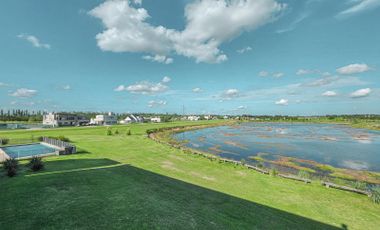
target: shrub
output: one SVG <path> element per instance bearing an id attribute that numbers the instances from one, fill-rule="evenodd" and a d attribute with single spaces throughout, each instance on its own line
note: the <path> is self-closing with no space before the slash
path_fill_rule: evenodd
<path id="1" fill-rule="evenodd" d="M 380 204 L 380 187 L 378 186 L 371 189 L 371 196 L 370 196 L 373 202 L 377 204 Z"/>
<path id="2" fill-rule="evenodd" d="M 354 185 L 355 188 L 357 189 L 366 190 L 367 188 L 367 184 L 365 182 L 361 181 L 356 181 Z"/>
<path id="3" fill-rule="evenodd" d="M 7 169 L 13 168 L 17 169 L 18 167 L 18 161 L 16 159 L 12 158 L 8 159 L 6 159 L 3 163 L 4 170 L 9 170 Z"/>
<path id="4" fill-rule="evenodd" d="M 64 136 L 58 136 L 56 139 L 66 142 L 70 142 L 70 139 Z"/>
<path id="5" fill-rule="evenodd" d="M 273 176 L 277 176 L 278 174 L 278 173 L 277 169 L 273 168 L 270 170 L 270 175 Z"/>
<path id="6" fill-rule="evenodd" d="M 259 168 L 263 168 L 264 166 L 261 162 L 257 163 L 256 167 L 257 166 Z"/>
<path id="7" fill-rule="evenodd" d="M 127 132 L 128 137 L 130 134 L 131 136 L 131 132 L 130 128 Z"/>
<path id="8" fill-rule="evenodd" d="M 240 161 L 243 166 L 246 164 L 246 160 L 245 159 L 241 159 L 241 161 Z"/>
<path id="9" fill-rule="evenodd" d="M 70 142 L 70 139 L 64 136 L 52 137 L 51 136 L 47 138 L 54 139 L 66 142 Z M 39 137 L 39 140 L 42 140 L 42 137 Z"/>
<path id="10" fill-rule="evenodd" d="M 34 157 L 30 160 L 30 161 L 29 165 L 32 171 L 38 171 L 44 168 L 44 164 L 41 157 L 36 156 Z"/>
<path id="11" fill-rule="evenodd" d="M 3 163 L 3 166 L 5 170 L 6 171 L 8 176 L 11 177 L 15 176 L 17 174 L 18 162 L 16 159 L 12 158 L 8 159 Z"/>
<path id="12" fill-rule="evenodd" d="M 43 140 L 43 137 L 41 136 L 40 136 L 36 139 L 40 142 L 44 141 Z"/>
<path id="13" fill-rule="evenodd" d="M 9 139 L 7 138 L 0 138 L 0 144 L 3 145 L 7 145 L 9 143 Z"/>
<path id="14" fill-rule="evenodd" d="M 112 129 L 111 128 L 107 128 L 106 134 L 107 136 L 111 136 L 112 134 Z"/>
<path id="15" fill-rule="evenodd" d="M 119 133 L 118 129 L 116 129 L 114 133 L 116 135 L 120 134 Z"/>
<path id="16" fill-rule="evenodd" d="M 298 173 L 298 177 L 306 179 L 310 179 L 310 173 L 304 170 L 300 170 Z"/>
<path id="17" fill-rule="evenodd" d="M 17 173 L 17 169 L 15 168 L 9 168 L 7 171 L 7 176 L 12 177 L 16 175 Z"/>

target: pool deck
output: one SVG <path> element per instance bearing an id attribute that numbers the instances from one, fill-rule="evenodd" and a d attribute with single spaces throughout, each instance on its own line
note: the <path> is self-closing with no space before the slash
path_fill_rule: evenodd
<path id="1" fill-rule="evenodd" d="M 4 162 L 5 160 L 9 158 L 9 157 L 0 147 L 0 162 Z"/>

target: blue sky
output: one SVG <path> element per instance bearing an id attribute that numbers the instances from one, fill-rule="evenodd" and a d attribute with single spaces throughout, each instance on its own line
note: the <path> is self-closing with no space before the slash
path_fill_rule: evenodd
<path id="1" fill-rule="evenodd" d="M 380 113 L 380 75 L 380 0 L 307 0 L 303 1 L 257 0 L 183 0 L 179 1 L 167 0 L 102 1 L 78 0 L 2 0 L 0 10 L 0 107 L 4 109 L 20 108 L 33 110 L 62 111 L 169 112 L 181 113 L 184 105 L 187 113 L 239 114 L 243 113 L 303 115 L 364 113 Z"/>

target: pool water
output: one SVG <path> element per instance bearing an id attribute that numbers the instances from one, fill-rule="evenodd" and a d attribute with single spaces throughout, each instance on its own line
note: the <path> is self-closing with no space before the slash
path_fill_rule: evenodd
<path id="1" fill-rule="evenodd" d="M 57 151 L 57 149 L 41 144 L 37 143 L 39 144 L 20 145 L 1 148 L 9 157 L 14 158 L 18 158 L 29 157 L 34 156 L 47 154 L 49 153 L 53 153 Z"/>

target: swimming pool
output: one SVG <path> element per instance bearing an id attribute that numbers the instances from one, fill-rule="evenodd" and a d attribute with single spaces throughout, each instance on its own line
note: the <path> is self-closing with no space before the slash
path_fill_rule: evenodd
<path id="1" fill-rule="evenodd" d="M 9 157 L 14 158 L 26 158 L 34 156 L 52 154 L 59 150 L 54 148 L 43 144 L 37 143 L 35 144 L 21 145 L 5 147 L 1 148 Z"/>

